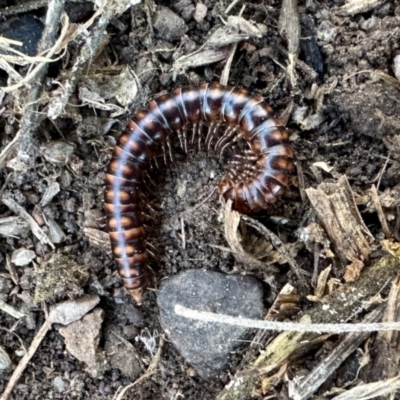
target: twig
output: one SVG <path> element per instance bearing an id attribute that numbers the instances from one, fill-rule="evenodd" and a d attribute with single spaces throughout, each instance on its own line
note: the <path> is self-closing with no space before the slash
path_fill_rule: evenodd
<path id="1" fill-rule="evenodd" d="M 341 323 L 333 324 L 327 323 L 305 324 L 289 322 L 268 321 L 251 319 L 240 317 L 234 317 L 227 315 L 195 310 L 187 308 L 179 304 L 175 304 L 175 314 L 188 318 L 198 320 L 205 322 L 220 323 L 250 328 L 278 331 L 330 333 L 338 334 L 352 332 L 358 333 L 363 332 L 390 331 L 400 331 L 400 322 L 370 323 L 353 323 L 355 324 Z"/>
<path id="2" fill-rule="evenodd" d="M 10 6 L 6 8 L 0 9 L 0 16 L 6 16 L 13 15 L 21 13 L 25 13 L 29 11 L 34 10 L 48 6 L 49 0 L 35 0 L 37 1 L 22 2 L 24 3 L 14 6 Z M 66 2 L 71 3 L 83 3 L 87 1 L 88 0 L 69 0 Z M 93 2 L 95 1 L 93 0 L 89 0 Z"/>
<path id="3" fill-rule="evenodd" d="M 241 0 L 233 0 L 230 4 L 226 9 L 224 12 L 225 16 L 226 15 L 230 12 L 232 8 L 238 4 Z"/>
<path id="4" fill-rule="evenodd" d="M 368 336 L 370 332 L 366 329 L 360 329 L 358 331 L 351 333 L 345 337 L 327 357 L 307 376 L 296 385 L 293 393 L 292 398 L 296 400 L 305 400 L 309 398 L 348 357 Z M 364 318 L 364 321 L 370 322 L 379 320 L 384 313 L 381 307 L 374 310 Z M 363 325 L 367 326 L 372 325 L 381 325 L 383 324 L 369 323 L 363 323 L 361 324 L 353 324 L 358 326 Z"/>
<path id="5" fill-rule="evenodd" d="M 0 300 L 0 309 L 5 312 L 9 314 L 11 316 L 17 319 L 19 319 L 25 316 L 25 314 L 19 311 L 13 307 L 4 302 L 5 301 Z"/>
<path id="6" fill-rule="evenodd" d="M 28 162 L 33 163 L 34 161 L 33 152 L 33 134 L 38 124 L 41 117 L 38 111 L 38 100 L 42 91 L 44 79 L 47 73 L 48 67 L 48 63 L 41 63 L 41 68 L 37 70 L 35 78 L 33 82 L 27 98 L 27 102 L 21 122 L 19 133 L 19 138 L 18 142 L 20 155 L 26 155 Z M 40 44 L 38 54 L 52 47 L 55 42 L 59 24 L 64 7 L 65 0 L 50 0 L 49 2 L 46 16 L 45 27 Z"/>
<path id="7" fill-rule="evenodd" d="M 164 343 L 164 339 L 161 335 L 159 343 L 159 347 L 146 372 L 135 381 L 124 388 L 118 393 L 118 391 L 114 397 L 113 400 L 122 400 L 127 391 L 129 390 L 136 385 L 137 385 L 148 378 L 153 374 L 155 373 L 158 365 L 161 359 L 161 355 L 163 348 Z"/>
<path id="8" fill-rule="evenodd" d="M 37 223 L 25 210 L 12 199 L 8 197 L 3 197 L 1 200 L 6 206 L 16 214 L 22 218 L 27 221 L 31 228 L 32 232 L 42 244 L 47 244 L 53 248 L 51 249 L 55 249 L 53 244 Z"/>
<path id="9" fill-rule="evenodd" d="M 93 24 L 91 33 L 86 38 L 85 42 L 80 51 L 80 53 L 68 74 L 68 78 L 60 85 L 65 89 L 61 96 L 54 99 L 54 102 L 50 102 L 47 115 L 52 119 L 56 119 L 62 112 L 67 104 L 72 92 L 74 91 L 77 83 L 88 64 L 92 61 L 98 50 L 106 34 L 106 28 L 113 14 L 104 12 L 99 15 L 97 20 Z"/>
<path id="10" fill-rule="evenodd" d="M 378 188 L 373 185 L 371 186 L 370 193 L 372 202 L 376 211 L 384 233 L 386 237 L 386 238 L 390 238 L 392 236 L 386 220 L 378 194 L 377 189 Z"/>
<path id="11" fill-rule="evenodd" d="M 17 147 L 21 131 L 18 131 L 17 133 L 11 142 L 4 148 L 0 154 L 0 170 L 5 166 L 6 162 L 6 161 L 11 153 L 15 151 Z"/>
<path id="12" fill-rule="evenodd" d="M 279 21 L 279 31 L 281 35 L 286 37 L 288 44 L 288 57 L 289 61 L 287 70 L 290 77 L 291 83 L 293 87 L 296 86 L 295 66 L 297 61 L 300 41 L 300 22 L 297 4 L 297 0 L 282 0 L 282 6 Z"/>
<path id="13" fill-rule="evenodd" d="M 244 215 L 240 216 L 244 222 L 250 226 L 257 230 L 261 233 L 269 240 L 279 253 L 283 256 L 290 266 L 292 270 L 296 275 L 303 290 L 306 290 L 308 286 L 304 277 L 299 267 L 296 262 L 286 249 L 284 245 L 279 238 L 279 237 L 269 230 L 263 225 L 254 219 Z"/>
<path id="14" fill-rule="evenodd" d="M 47 116 L 52 119 L 56 119 L 63 111 L 72 93 L 75 89 L 77 83 L 85 70 L 95 57 L 107 34 L 106 28 L 112 18 L 123 12 L 133 4 L 137 4 L 131 0 L 126 0 L 112 1 L 104 0 L 99 2 L 100 4 L 99 8 L 90 20 L 84 24 L 85 31 L 91 24 L 92 28 L 90 34 L 84 36 L 85 40 L 75 61 L 66 79 L 59 84 L 64 90 L 63 94 L 49 103 L 48 107 Z"/>
<path id="15" fill-rule="evenodd" d="M 0 400 L 7 400 L 13 389 L 26 367 L 29 362 L 35 353 L 48 331 L 52 327 L 50 322 L 47 318 L 46 320 L 40 329 L 35 336 L 30 346 L 25 354 L 14 371 L 8 383 L 7 384 L 6 388 L 0 398 Z"/>
<path id="16" fill-rule="evenodd" d="M 53 323 L 58 323 L 63 325 L 67 325 L 83 317 L 88 312 L 96 306 L 100 300 L 98 296 L 92 295 L 88 295 L 80 298 L 81 306 L 77 305 L 80 300 L 67 300 L 54 306 L 46 317 L 45 321 L 35 336 L 29 347 L 17 366 L 8 382 L 6 387 L 0 398 L 0 400 L 7 400 L 26 367 L 33 356 L 49 330 L 50 330 Z"/>
<path id="17" fill-rule="evenodd" d="M 353 388 L 333 398 L 332 400 L 352 400 L 356 399 L 361 400 L 366 400 L 376 398 L 386 398 L 391 399 L 396 398 L 396 392 L 400 387 L 400 375 L 395 376 L 395 377 L 374 382 L 360 385 Z M 388 396 L 386 397 L 379 397 L 381 396 Z"/>

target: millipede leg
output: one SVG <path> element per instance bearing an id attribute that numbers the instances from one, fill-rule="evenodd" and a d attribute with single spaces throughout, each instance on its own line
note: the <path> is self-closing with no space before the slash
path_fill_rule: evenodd
<path id="1" fill-rule="evenodd" d="M 201 129 L 198 133 L 198 150 L 200 153 L 201 149 Z"/>
<path id="2" fill-rule="evenodd" d="M 171 143 L 169 137 L 167 137 L 166 142 L 166 144 L 168 151 L 171 162 L 173 162 L 173 160 L 171 148 Z"/>
<path id="3" fill-rule="evenodd" d="M 212 141 L 212 137 L 214 129 L 216 125 L 214 122 L 209 125 L 205 141 L 205 145 L 207 149 L 208 148 L 208 144 L 211 139 Z"/>
<path id="4" fill-rule="evenodd" d="M 155 169 L 159 169 L 158 160 L 157 162 L 157 157 L 154 157 L 152 160 L 152 161 L 154 164 Z"/>
<path id="5" fill-rule="evenodd" d="M 202 131 L 204 124 L 202 121 L 198 124 L 198 128 L 196 133 L 198 141 L 198 151 L 201 151 L 201 141 Z"/>
<path id="6" fill-rule="evenodd" d="M 195 139 L 195 137 L 197 133 L 198 128 L 198 124 L 196 123 L 195 123 L 192 128 L 192 133 L 191 144 L 193 144 Z"/>
<path id="7" fill-rule="evenodd" d="M 215 145 L 215 150 L 218 150 L 226 141 L 231 139 L 234 135 L 237 129 L 237 127 L 229 126 L 224 133 L 219 139 Z"/>
<path id="8" fill-rule="evenodd" d="M 216 134 L 219 130 L 221 125 L 221 123 L 216 123 L 211 130 L 210 128 L 206 139 L 205 144 L 207 151 L 209 151 L 211 147 L 212 142 Z"/>
<path id="9" fill-rule="evenodd" d="M 183 134 L 181 130 L 178 130 L 176 131 L 178 136 L 181 149 L 184 150 L 183 138 Z"/>
<path id="10" fill-rule="evenodd" d="M 161 144 L 163 156 L 164 162 L 166 166 L 167 164 L 167 158 L 166 154 L 167 152 L 167 148 L 165 142 Z"/>
<path id="11" fill-rule="evenodd" d="M 183 149 L 186 155 L 188 151 L 187 148 L 187 126 L 185 125 L 182 132 L 183 140 L 183 147 L 184 145 Z"/>
<path id="12" fill-rule="evenodd" d="M 145 180 L 146 184 L 148 183 L 152 185 L 153 187 L 157 188 L 157 186 L 153 179 L 152 179 L 150 175 L 146 170 L 145 175 Z"/>
<path id="13" fill-rule="evenodd" d="M 221 148 L 220 152 L 220 156 L 221 156 L 224 150 L 230 145 L 236 142 L 242 137 L 242 133 L 239 133 L 231 139 L 227 141 L 223 147 Z"/>

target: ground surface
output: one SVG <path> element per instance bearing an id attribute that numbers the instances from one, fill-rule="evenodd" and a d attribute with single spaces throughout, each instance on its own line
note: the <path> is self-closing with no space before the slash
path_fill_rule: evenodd
<path id="1" fill-rule="evenodd" d="M 244 18 L 264 25 L 268 31 L 261 37 L 239 42 L 229 75 L 229 84 L 245 87 L 264 96 L 280 115 L 292 101 L 294 111 L 288 125 L 306 188 L 346 175 L 354 192 L 363 197 L 372 184 L 379 182 L 379 192 L 396 188 L 400 181 L 398 132 L 400 109 L 398 88 L 372 72 L 378 71 L 394 77 L 393 58 L 400 50 L 400 4 L 390 0 L 370 10 L 345 16 L 338 12 L 344 1 L 308 1 L 299 3 L 299 12 L 315 25 L 302 40 L 299 58 L 303 64 L 295 69 L 296 83 L 294 87 L 287 72 L 286 42 L 277 31 L 281 1 L 268 0 L 263 2 L 241 2 L 229 12 L 236 16 L 245 3 Z M 67 112 L 54 121 L 43 118 L 36 136 L 40 149 L 35 167 L 22 174 L 7 166 L 0 171 L 0 195 L 7 193 L 30 214 L 39 206 L 41 218 L 54 220 L 66 237 L 55 247 L 75 262 L 81 274 L 86 274 L 84 289 L 71 284 L 69 296 L 80 292 L 101 294 L 101 306 L 105 312 L 103 330 L 116 329 L 125 340 L 131 341 L 142 364 L 141 375 L 153 357 L 138 336 L 158 338 L 161 333 L 155 291 L 149 291 L 142 306 L 138 310 L 122 289 L 111 258 L 106 251 L 90 243 L 84 228 L 104 230 L 103 193 L 104 169 L 109 159 L 113 142 L 127 121 L 128 111 L 114 118 L 111 111 L 97 109 L 79 98 L 78 93 L 86 84 L 82 81 L 70 101 Z M 150 207 L 146 210 L 145 222 L 152 253 L 149 263 L 153 270 L 155 287 L 166 277 L 186 269 L 203 268 L 226 273 L 234 271 L 251 274 L 263 282 L 266 292 L 265 307 L 269 308 L 279 290 L 289 280 L 296 288 L 297 280 L 286 264 L 279 265 L 280 273 L 272 277 L 254 268 L 236 262 L 232 255 L 210 245 L 227 246 L 223 231 L 221 204 L 216 193 L 209 196 L 223 174 L 224 166 L 218 155 L 190 148 L 189 155 L 185 156 L 173 142 L 174 161 L 149 172 L 145 195 Z M 138 75 L 142 86 L 132 105 L 126 106 L 133 113 L 153 94 L 192 82 L 219 81 L 224 62 L 187 69 L 173 80 L 172 63 L 181 55 L 189 53 L 203 44 L 210 33 L 222 25 L 221 17 L 229 2 L 204 1 L 208 13 L 200 23 L 192 17 L 196 2 L 182 0 L 173 5 L 163 1 L 149 7 L 136 5 L 112 21 L 107 30 L 109 36 L 100 57 L 94 60 L 99 74 L 105 67 L 128 66 Z M 120 369 L 111 367 L 95 376 L 88 374 L 85 366 L 68 353 L 57 326 L 48 333 L 14 390 L 14 399 L 112 399 L 117 389 L 137 378 L 137 374 L 127 378 Z M 29 313 L 28 321 L 20 322 L 0 312 L 0 345 L 6 349 L 14 365 L 20 360 L 16 352 L 21 346 L 20 340 L 27 347 L 45 318 L 40 304 L 34 305 L 36 275 L 40 265 L 51 257 L 51 249 L 41 244 L 25 227 L 18 234 L 19 238 L 0 236 L 0 298 L 15 307 Z M 230 365 L 209 383 L 202 380 L 167 341 L 156 373 L 137 386 L 132 399 L 214 399 L 238 369 L 243 359 L 255 359 L 260 349 L 243 347 L 232 355 Z M 296 231 L 310 220 L 310 204 L 302 199 L 295 181 L 279 202 L 268 210 L 261 220 L 286 243 L 297 242 Z M 11 94 L 3 97 L 0 139 L 0 152 L 12 140 L 17 130 L 24 90 L 15 97 Z M 185 20 L 182 39 L 171 37 L 150 25 L 160 10 L 159 6 L 166 7 Z M 70 44 L 67 55 L 49 69 L 46 89 L 50 96 L 56 96 L 54 83 L 73 60 L 81 41 Z M 18 280 L 11 280 L 8 257 L 21 246 L 36 252 L 35 265 L 12 266 Z M 55 163 L 44 154 L 54 141 L 72 146 L 68 160 Z M 91 3 L 79 2 L 67 8 L 74 22 L 83 23 L 93 14 Z M 359 364 L 354 359 L 337 372 L 336 387 L 354 379 Z M 384 237 L 376 212 L 361 214 L 377 242 Z M 297 263 L 309 274 L 313 271 L 313 254 L 303 248 L 296 256 Z M 60 184 L 60 190 L 47 204 L 40 204 L 44 193 L 54 181 Z M 11 375 L 12 369 L 0 373 L 0 394 Z M 14 215 L 4 204 L 0 204 L 0 217 L 4 218 Z M 49 304 L 67 298 L 68 294 L 61 290 L 57 297 L 47 299 Z M 67 389 L 58 391 L 54 380 L 61 376 Z M 302 106 L 307 116 L 314 115 L 318 122 L 311 126 L 302 113 Z M 285 385 L 277 388 L 278 398 L 287 398 Z M 39 8 L 29 13 L 41 18 L 45 15 L 45 8 Z M 394 234 L 397 215 L 394 210 L 389 225 Z M 332 276 L 342 279 L 342 270 L 332 270 Z M 313 166 L 316 162 L 325 163 L 329 171 Z M 97 116 L 108 129 L 104 129 L 92 118 Z M 17 4 L 1 0 L 1 8 Z M 1 73 L 2 86 L 6 85 L 6 73 Z M 106 338 L 102 335 L 99 348 L 104 348 Z M 185 246 L 182 241 L 182 225 L 185 231 Z M 314 39 L 312 50 L 305 43 Z M 321 89 L 317 97 L 312 85 Z M 56 281 L 60 278 L 57 271 L 52 271 Z M 27 68 L 18 67 L 23 76 Z M 315 352 L 307 355 L 312 361 Z M 364 203 L 361 212 L 368 210 Z"/>

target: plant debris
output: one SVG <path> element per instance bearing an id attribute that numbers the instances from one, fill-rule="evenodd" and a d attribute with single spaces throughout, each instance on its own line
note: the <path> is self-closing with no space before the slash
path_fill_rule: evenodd
<path id="1" fill-rule="evenodd" d="M 393 397 L 398 387 L 398 331 L 340 333 L 341 323 L 357 330 L 361 322 L 394 327 L 398 320 L 400 232 L 400 60 L 400 7 L 394 0 L 304 1 L 180 0 L 173 2 L 129 0 L 16 0 L 2 4 L 0 28 L 0 253 L 0 399 L 14 398 L 95 399 L 227 399 L 271 398 L 288 399 Z M 175 134 L 171 134 L 170 161 L 157 151 L 143 183 L 143 217 L 148 245 L 148 289 L 141 307 L 134 305 L 122 285 L 112 257 L 103 208 L 105 170 L 118 137 L 134 114 L 143 108 L 155 94 L 202 82 L 214 82 L 243 88 L 262 96 L 286 125 L 296 155 L 297 175 L 275 203 L 262 213 L 243 217 L 219 201 L 217 187 L 234 153 L 247 154 L 242 140 L 217 155 L 213 148 L 188 141 L 187 154 L 181 150 Z M 183 359 L 160 323 L 159 289 L 169 279 L 203 271 L 229 279 L 251 279 L 262 287 L 264 313 L 257 316 L 262 325 L 275 323 L 334 324 L 335 333 L 249 330 L 212 380 L 201 381 L 195 368 Z M 208 354 L 209 338 L 205 332 L 196 343 L 200 355 Z M 193 312 L 218 312 L 219 302 L 196 309 L 199 303 L 189 306 Z M 191 297 L 200 283 L 196 279 L 180 298 Z M 181 317 L 184 328 L 193 328 L 200 322 Z M 221 304 L 229 298 L 221 288 L 210 294 L 221 297 Z M 246 295 L 231 302 L 245 304 Z M 168 300 L 168 309 L 173 310 L 173 300 Z"/>

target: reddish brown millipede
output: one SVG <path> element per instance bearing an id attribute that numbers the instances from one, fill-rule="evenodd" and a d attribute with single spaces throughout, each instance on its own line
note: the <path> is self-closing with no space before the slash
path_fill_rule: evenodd
<path id="1" fill-rule="evenodd" d="M 208 123 L 208 133 L 205 142 L 209 149 L 221 123 L 226 124 L 227 128 L 217 141 L 215 147 L 220 150 L 242 137 L 250 147 L 251 157 L 237 156 L 236 167 L 218 184 L 219 192 L 226 200 L 231 199 L 234 209 L 242 213 L 248 214 L 262 210 L 275 201 L 281 189 L 289 184 L 290 177 L 294 170 L 294 156 L 286 129 L 261 96 L 252 94 L 244 89 L 233 87 L 226 87 L 216 83 L 204 83 L 199 85 L 175 89 L 172 93 L 161 93 L 152 100 L 146 110 L 138 112 L 118 139 L 106 172 L 105 208 L 112 249 L 124 285 L 136 301 L 140 303 L 147 284 L 145 265 L 147 257 L 140 205 L 140 192 L 144 173 L 148 168 L 155 151 L 164 145 L 170 133 L 177 132 L 182 147 L 186 150 L 186 129 L 191 126 L 194 134 L 201 135 L 201 126 Z"/>

